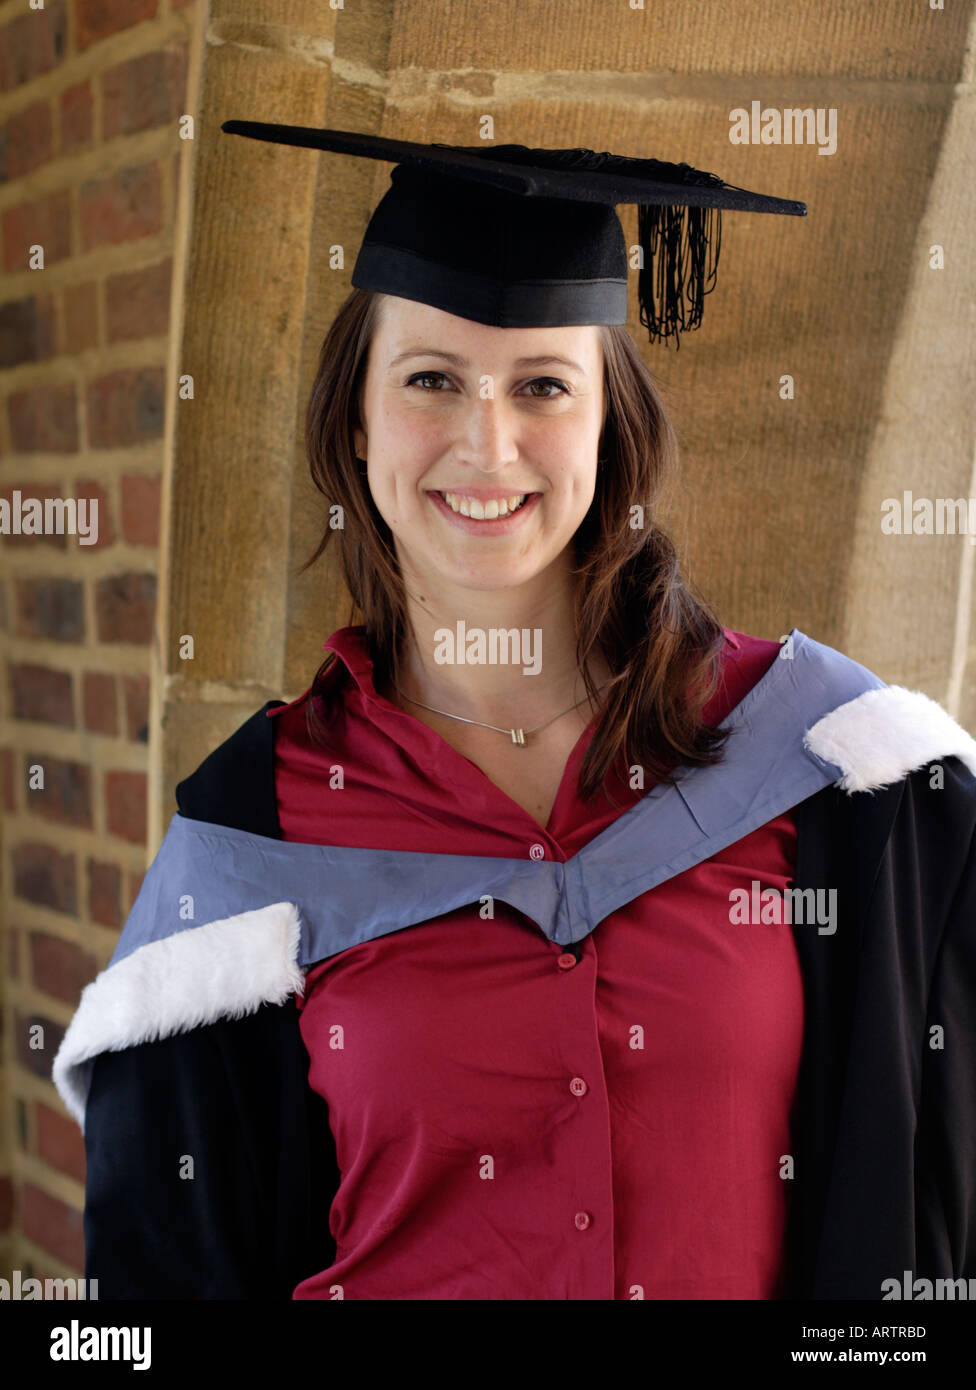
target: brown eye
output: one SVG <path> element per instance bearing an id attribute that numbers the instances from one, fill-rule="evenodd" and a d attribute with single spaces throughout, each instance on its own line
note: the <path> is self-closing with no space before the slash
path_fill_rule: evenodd
<path id="1" fill-rule="evenodd" d="M 529 383 L 530 389 L 537 387 L 553 387 L 553 391 L 544 395 L 537 395 L 533 389 L 532 392 L 535 399 L 552 399 L 556 393 L 565 393 L 566 389 L 563 383 L 559 382 L 554 379 L 542 378 Z"/>
<path id="2" fill-rule="evenodd" d="M 438 372 L 423 372 L 415 374 L 408 380 L 407 385 L 410 386 L 419 382 L 442 381 L 446 380 L 445 374 Z M 425 386 L 424 390 L 431 389 Z M 436 387 L 434 389 L 440 389 Z"/>

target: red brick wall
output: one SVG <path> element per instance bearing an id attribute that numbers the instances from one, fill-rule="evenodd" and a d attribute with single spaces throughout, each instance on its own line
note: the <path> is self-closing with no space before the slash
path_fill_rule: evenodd
<path id="1" fill-rule="evenodd" d="M 104 966 L 145 872 L 150 650 L 153 642 L 176 194 L 181 153 L 178 118 L 193 108 L 186 81 L 194 32 L 194 5 L 178 0 L 46 0 L 38 11 L 6 5 L 0 38 L 0 497 L 98 498 L 98 543 L 83 546 L 75 534 L 0 535 L 0 630 L 3 634 L 0 759 L 3 917 L 0 1106 L 0 1276 L 16 1267 L 42 1277 L 81 1274 L 84 1149 L 77 1125 L 68 1117 L 50 1080 L 51 1062 L 84 985 Z M 31 768 L 43 768 L 44 787 L 31 786 Z M 43 265 L 31 268 L 32 247 L 43 246 Z"/>

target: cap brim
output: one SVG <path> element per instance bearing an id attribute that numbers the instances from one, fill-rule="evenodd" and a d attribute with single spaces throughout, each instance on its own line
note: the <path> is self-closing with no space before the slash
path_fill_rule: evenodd
<path id="1" fill-rule="evenodd" d="M 342 153 L 399 164 L 409 163 L 459 178 L 465 178 L 517 194 L 616 205 L 620 204 L 677 205 L 802 216 L 807 215 L 806 203 L 758 194 L 729 184 L 717 186 L 668 183 L 630 176 L 617 170 L 560 170 L 525 164 L 513 165 L 497 159 L 470 148 L 399 140 L 360 133 L 252 121 L 230 120 L 221 123 L 222 131 L 271 142 Z"/>

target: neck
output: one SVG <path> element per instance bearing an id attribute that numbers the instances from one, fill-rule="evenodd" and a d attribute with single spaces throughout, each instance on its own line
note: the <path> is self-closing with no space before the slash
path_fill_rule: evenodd
<path id="1" fill-rule="evenodd" d="M 408 710 L 417 713 L 411 699 L 458 717 L 506 728 L 518 725 L 528 729 L 557 717 L 581 700 L 578 713 L 591 717 L 585 685 L 576 660 L 573 576 L 566 569 L 558 576 L 549 571 L 519 589 L 465 590 L 438 593 L 432 583 L 406 582 L 408 631 L 398 683 Z M 601 656 L 591 661 L 590 668 L 598 687 L 610 674 Z M 402 703 L 395 691 L 389 697 L 396 703 Z"/>

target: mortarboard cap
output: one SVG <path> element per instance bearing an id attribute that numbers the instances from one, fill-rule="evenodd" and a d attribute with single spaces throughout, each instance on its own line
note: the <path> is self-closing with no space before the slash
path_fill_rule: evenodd
<path id="1" fill-rule="evenodd" d="M 652 341 L 678 336 L 701 323 L 704 295 L 714 288 L 721 242 L 721 211 L 725 209 L 806 216 L 805 203 L 752 193 L 690 166 L 577 149 L 532 149 L 519 144 L 472 146 L 425 144 L 351 132 L 228 119 L 221 130 L 256 139 L 355 155 L 395 163 L 390 185 L 367 226 L 351 279 L 353 286 L 426 303 L 461 317 L 504 328 L 626 323 L 628 254 L 615 205 L 636 202 L 643 261 L 637 281 L 641 316 Z"/>

